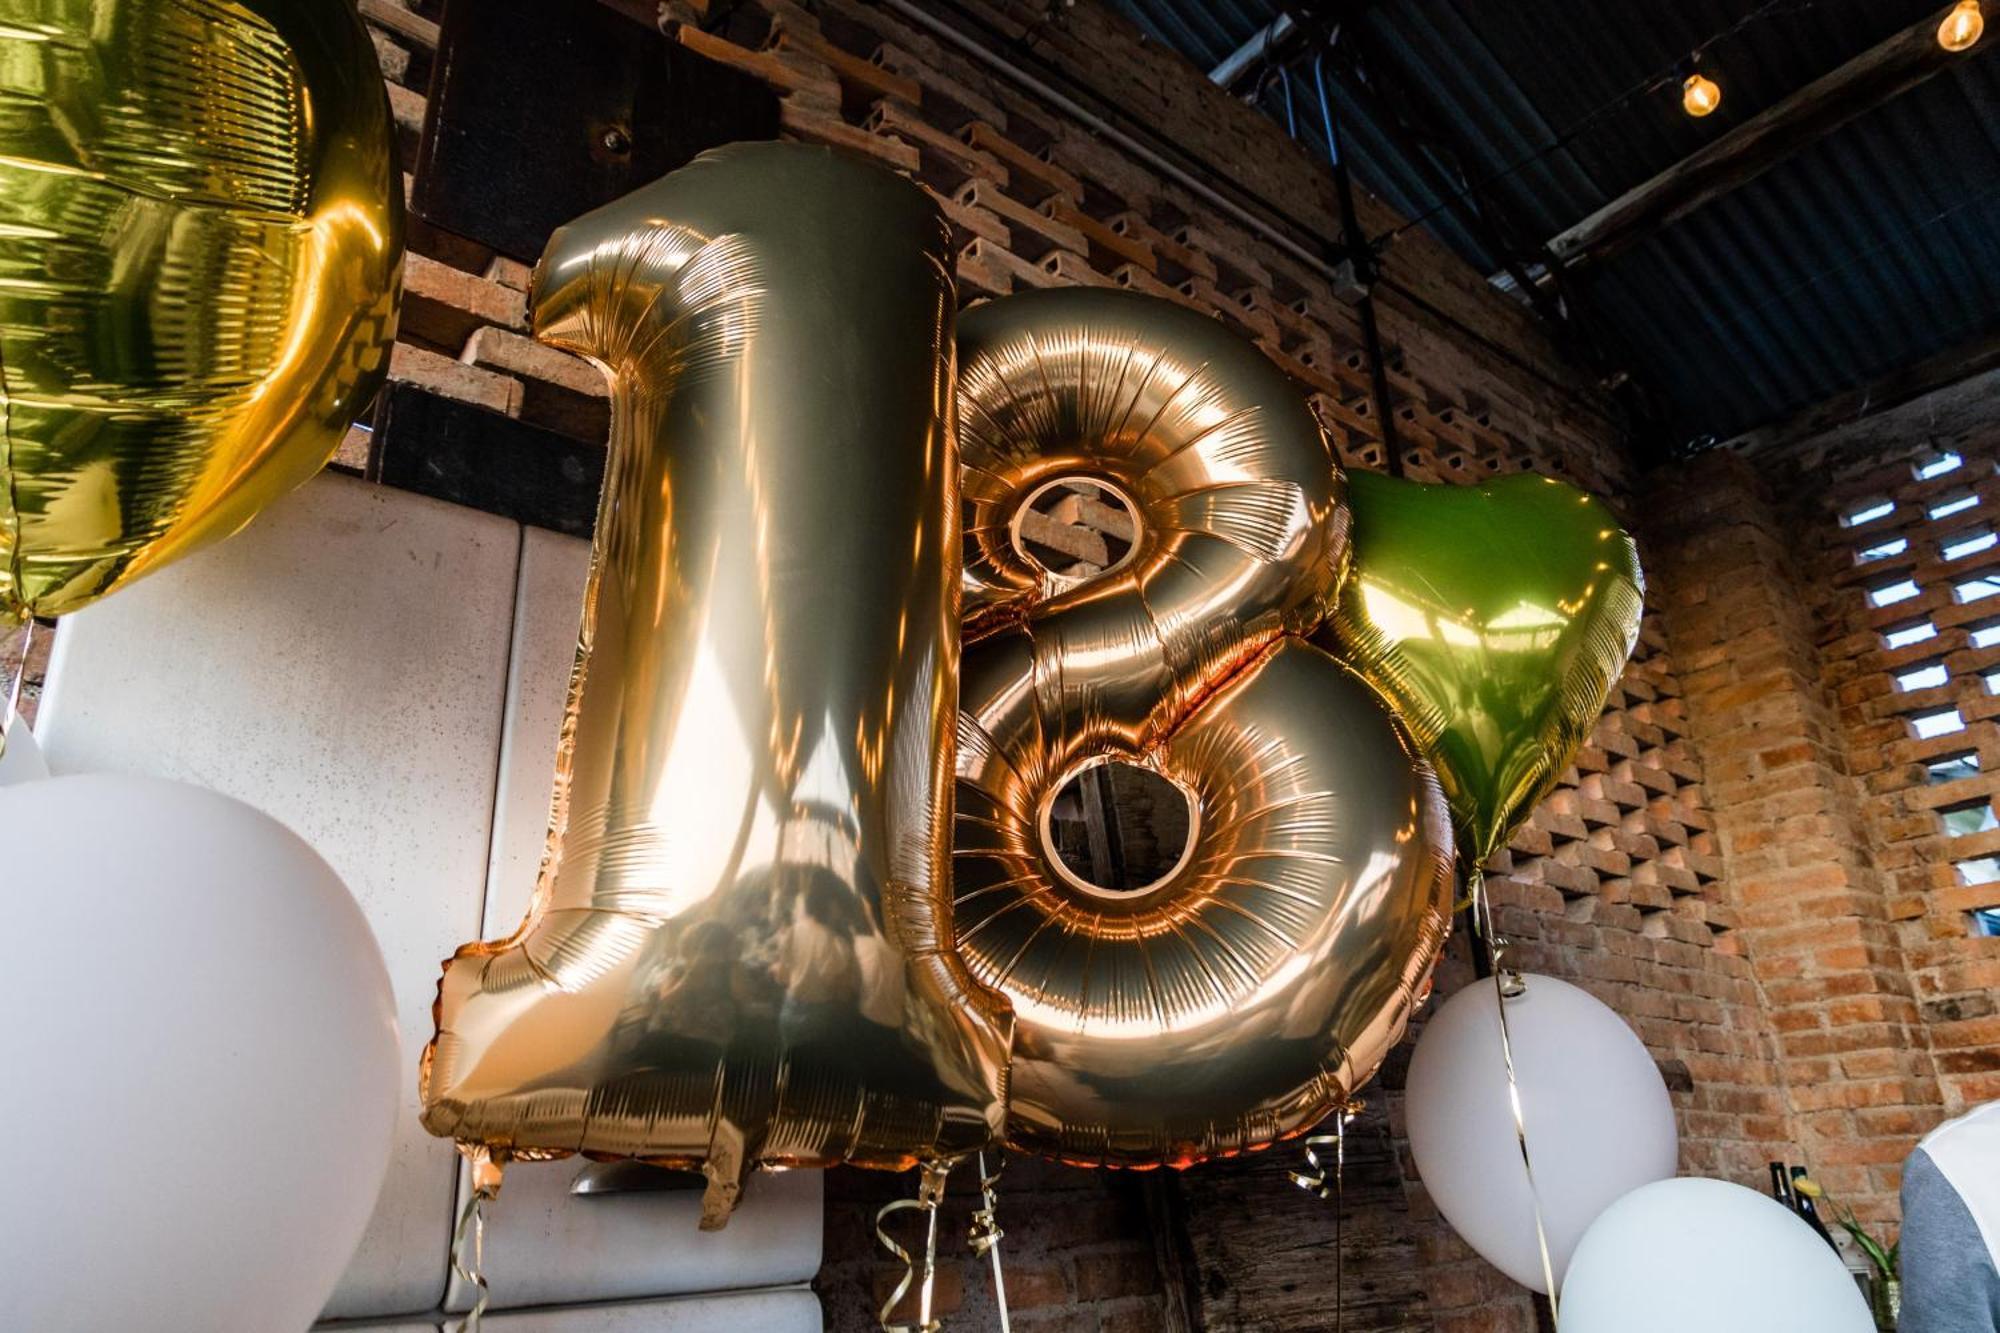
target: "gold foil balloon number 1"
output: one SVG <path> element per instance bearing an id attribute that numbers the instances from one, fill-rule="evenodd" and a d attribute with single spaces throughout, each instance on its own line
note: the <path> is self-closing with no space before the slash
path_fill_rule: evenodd
<path id="1" fill-rule="evenodd" d="M 381 383 L 394 334 L 402 255 L 402 199 L 386 93 L 370 42 L 349 0 L 0 0 L 0 622 L 67 613 L 233 530 L 321 467 Z"/>
<path id="2" fill-rule="evenodd" d="M 725 148 L 557 231 L 534 278 L 536 335 L 598 361 L 612 380 L 612 440 L 547 857 L 531 916 L 511 940 L 465 947 L 445 967 L 423 1085 L 425 1125 L 502 1158 L 585 1153 L 704 1168 L 711 1183 L 704 1225 L 722 1224 L 749 1166 L 906 1165 L 968 1154 L 1000 1134 L 1007 1048 L 1006 1009 L 973 985 L 952 945 L 946 862 L 958 657 L 958 472 L 951 426 L 954 302 L 944 219 L 921 189 L 882 170 L 810 146 L 761 144 Z"/>

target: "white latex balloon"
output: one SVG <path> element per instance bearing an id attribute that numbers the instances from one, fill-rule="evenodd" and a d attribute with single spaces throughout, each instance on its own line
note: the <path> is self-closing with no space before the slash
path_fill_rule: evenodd
<path id="1" fill-rule="evenodd" d="M 47 778 L 49 771 L 32 732 L 23 718 L 16 716 L 6 726 L 4 747 L 0 747 L 0 787 Z M 0 703 L 0 715 L 5 715 L 4 703 Z"/>
<path id="2" fill-rule="evenodd" d="M 1561 1296 L 1561 1326 L 1564 1333 L 1871 1333 L 1875 1326 L 1853 1278 L 1826 1242 L 1788 1209 L 1752 1189 L 1709 1179 L 1681 1178 L 1643 1186 L 1607 1208 L 1578 1244 Z"/>
<path id="3" fill-rule="evenodd" d="M 248 806 L 200 788 L 154 780 L 92 774 L 0 788 L 0 898 L 11 939 L 0 975 L 0 1141 L 10 1149 L 0 1186 L 0 1328 L 93 1333 L 141 1329 L 292 1333 L 313 1321 L 361 1237 L 384 1173 L 397 1104 L 400 1062 L 389 978 L 366 920 L 337 877 L 298 836 Z"/>
<path id="4" fill-rule="evenodd" d="M 1577 1242 L 1602 1210 L 1630 1189 L 1674 1175 L 1679 1147 L 1672 1105 L 1655 1063 L 1622 1018 L 1586 992 L 1555 978 L 1529 974 L 1522 994 L 1505 1002 L 1529 1148 L 1554 1273 L 1559 1284 Z M 1546 1289 L 1527 1175 L 1523 1168 L 1503 1057 L 1494 986 L 1482 980 L 1455 993 L 1428 1021 L 1413 1054 L 1407 1080 L 1407 1130 L 1418 1173 L 1443 1216 L 1476 1251 L 1513 1279 L 1539 1292 Z"/>

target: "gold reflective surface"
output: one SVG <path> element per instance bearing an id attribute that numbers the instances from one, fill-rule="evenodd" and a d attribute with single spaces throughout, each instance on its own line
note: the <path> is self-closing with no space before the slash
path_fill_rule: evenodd
<path id="1" fill-rule="evenodd" d="M 1439 773 L 1468 861 L 1480 862 L 1499 849 L 1558 779 L 1592 729 L 1637 642 L 1645 588 L 1633 541 L 1600 501 L 1565 483 L 1525 473 L 1478 486 L 1429 485 L 1358 473 L 1353 478 L 1355 564 L 1323 639 L 1391 699 Z"/>
<path id="2" fill-rule="evenodd" d="M 1302 397 L 1257 351 L 1212 320 L 1164 301 L 1093 288 L 1014 295 L 971 310 L 960 320 L 960 408 L 969 639 L 963 655 L 954 874 L 959 945 L 975 977 L 1005 996 L 1017 1011 L 1007 1138 L 1012 1146 L 1089 1165 L 1178 1165 L 1262 1146 L 1312 1124 L 1375 1072 L 1425 985 L 1449 921 L 1451 838 L 1437 785 L 1375 693 L 1349 671 L 1298 638 L 1325 615 L 1348 550 L 1342 478 Z M 1141 765 L 1174 783 L 1190 800 L 1192 835 L 1183 862 L 1136 894 L 1098 889 L 1063 866 L 1044 831 L 1050 802 L 1075 773 L 1110 758 Z M 1129 499 L 1136 530 L 1131 554 L 1116 569 L 1083 580 L 1048 572 L 1018 542 L 1020 509 L 1052 480 L 1094 481 Z"/>
<path id="3" fill-rule="evenodd" d="M 953 948 L 945 869 L 958 631 L 957 473 L 951 426 L 954 300 L 944 220 L 920 189 L 879 169 L 809 146 L 746 143 L 719 151 L 557 231 L 535 276 L 536 336 L 599 361 L 613 383 L 613 438 L 547 862 L 531 916 L 513 940 L 465 947 L 446 967 L 424 1082 L 425 1122 L 432 1131 L 522 1157 L 576 1151 L 703 1167 L 725 1197 L 748 1164 L 904 1166 L 989 1144 L 1001 1130 L 1007 1041 L 1005 1007 L 973 987 Z"/>
<path id="4" fill-rule="evenodd" d="M 402 256 L 402 194 L 386 97 L 373 48 L 349 0 L 0 0 L 0 621 L 69 612 L 164 563 L 241 528 L 260 508 L 319 470 L 381 382 L 394 331 Z"/>

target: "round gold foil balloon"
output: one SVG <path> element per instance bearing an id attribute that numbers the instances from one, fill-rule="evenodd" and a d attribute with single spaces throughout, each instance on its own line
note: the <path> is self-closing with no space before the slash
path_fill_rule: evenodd
<path id="1" fill-rule="evenodd" d="M 319 470 L 380 384 L 394 332 L 402 254 L 402 194 L 385 91 L 371 44 L 349 0 L 0 0 L 0 621 L 68 613 L 174 558 L 237 530 L 266 504 Z"/>
<path id="2" fill-rule="evenodd" d="M 1554 479 L 1520 473 L 1478 486 L 1429 485 L 1358 473 L 1352 477 L 1355 562 L 1325 640 L 1393 701 L 1438 772 L 1459 829 L 1462 855 L 1475 864 L 1496 852 L 1565 770 L 1594 726 L 1637 641 L 1645 591 L 1633 541 L 1599 500 Z"/>
<path id="3" fill-rule="evenodd" d="M 1263 1146 L 1314 1124 L 1375 1072 L 1423 990 L 1448 925 L 1452 839 L 1436 782 L 1385 705 L 1360 678 L 1299 638 L 1325 615 L 1348 553 L 1343 482 L 1307 404 L 1267 360 L 1214 321 L 1164 301 L 1094 288 L 1010 296 L 961 317 L 959 385 L 969 636 L 963 657 L 954 871 L 959 948 L 976 978 L 1010 1000 L 1016 1013 L 1007 1133 L 1011 1146 L 1088 1165 L 1178 1165 Z M 1078 876 L 1050 843 L 1051 807 L 1072 777 L 1113 760 L 1147 768 L 1179 789 L 1190 807 L 1188 846 L 1166 875 L 1134 892 L 1117 892 Z M 1050 485 L 1086 482 L 1128 502 L 1134 530 L 1131 552 L 1107 572 L 1079 578 L 1045 568 L 1021 538 L 1024 512 Z"/>
<path id="4" fill-rule="evenodd" d="M 536 336 L 595 359 L 610 373 L 614 427 L 547 857 L 532 914 L 511 940 L 466 946 L 445 966 L 423 1084 L 424 1122 L 433 1132 L 517 1158 L 581 1152 L 703 1168 L 712 1184 L 704 1225 L 721 1224 L 750 1165 L 898 1167 L 966 1154 L 1001 1132 L 1007 1039 L 1005 1007 L 975 988 L 953 948 L 946 865 L 958 656 L 958 473 L 951 428 L 954 303 L 945 221 L 921 189 L 881 169 L 801 144 L 739 144 L 715 153 L 557 231 L 535 275 Z"/>

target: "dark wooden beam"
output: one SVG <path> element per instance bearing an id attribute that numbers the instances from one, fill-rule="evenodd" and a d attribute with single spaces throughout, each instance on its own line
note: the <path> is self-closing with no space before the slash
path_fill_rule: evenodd
<path id="1" fill-rule="evenodd" d="M 1735 127 L 1702 149 L 1607 204 L 1549 241 L 1548 249 L 1568 267 L 1606 259 L 1674 221 L 1738 188 L 1827 134 L 1917 86 L 1968 54 L 1945 52 L 1935 36 L 1948 7 L 1906 29 Z"/>
<path id="2" fill-rule="evenodd" d="M 1779 450 L 1837 431 L 1847 431 L 1870 418 L 2000 369 L 2000 333 L 1989 333 L 1968 344 L 1958 346 L 1844 392 L 1780 420 L 1768 423 L 1723 442 L 1724 447 L 1751 454 Z M 1967 402 L 1940 418 L 1940 431 L 1960 429 L 1962 420 L 2000 421 L 2000 400 L 1987 391 L 1966 394 Z"/>
<path id="3" fill-rule="evenodd" d="M 606 456 L 603 445 L 582 441 L 400 382 L 389 384 L 375 414 L 367 476 L 372 481 L 586 539 L 593 534 Z"/>

